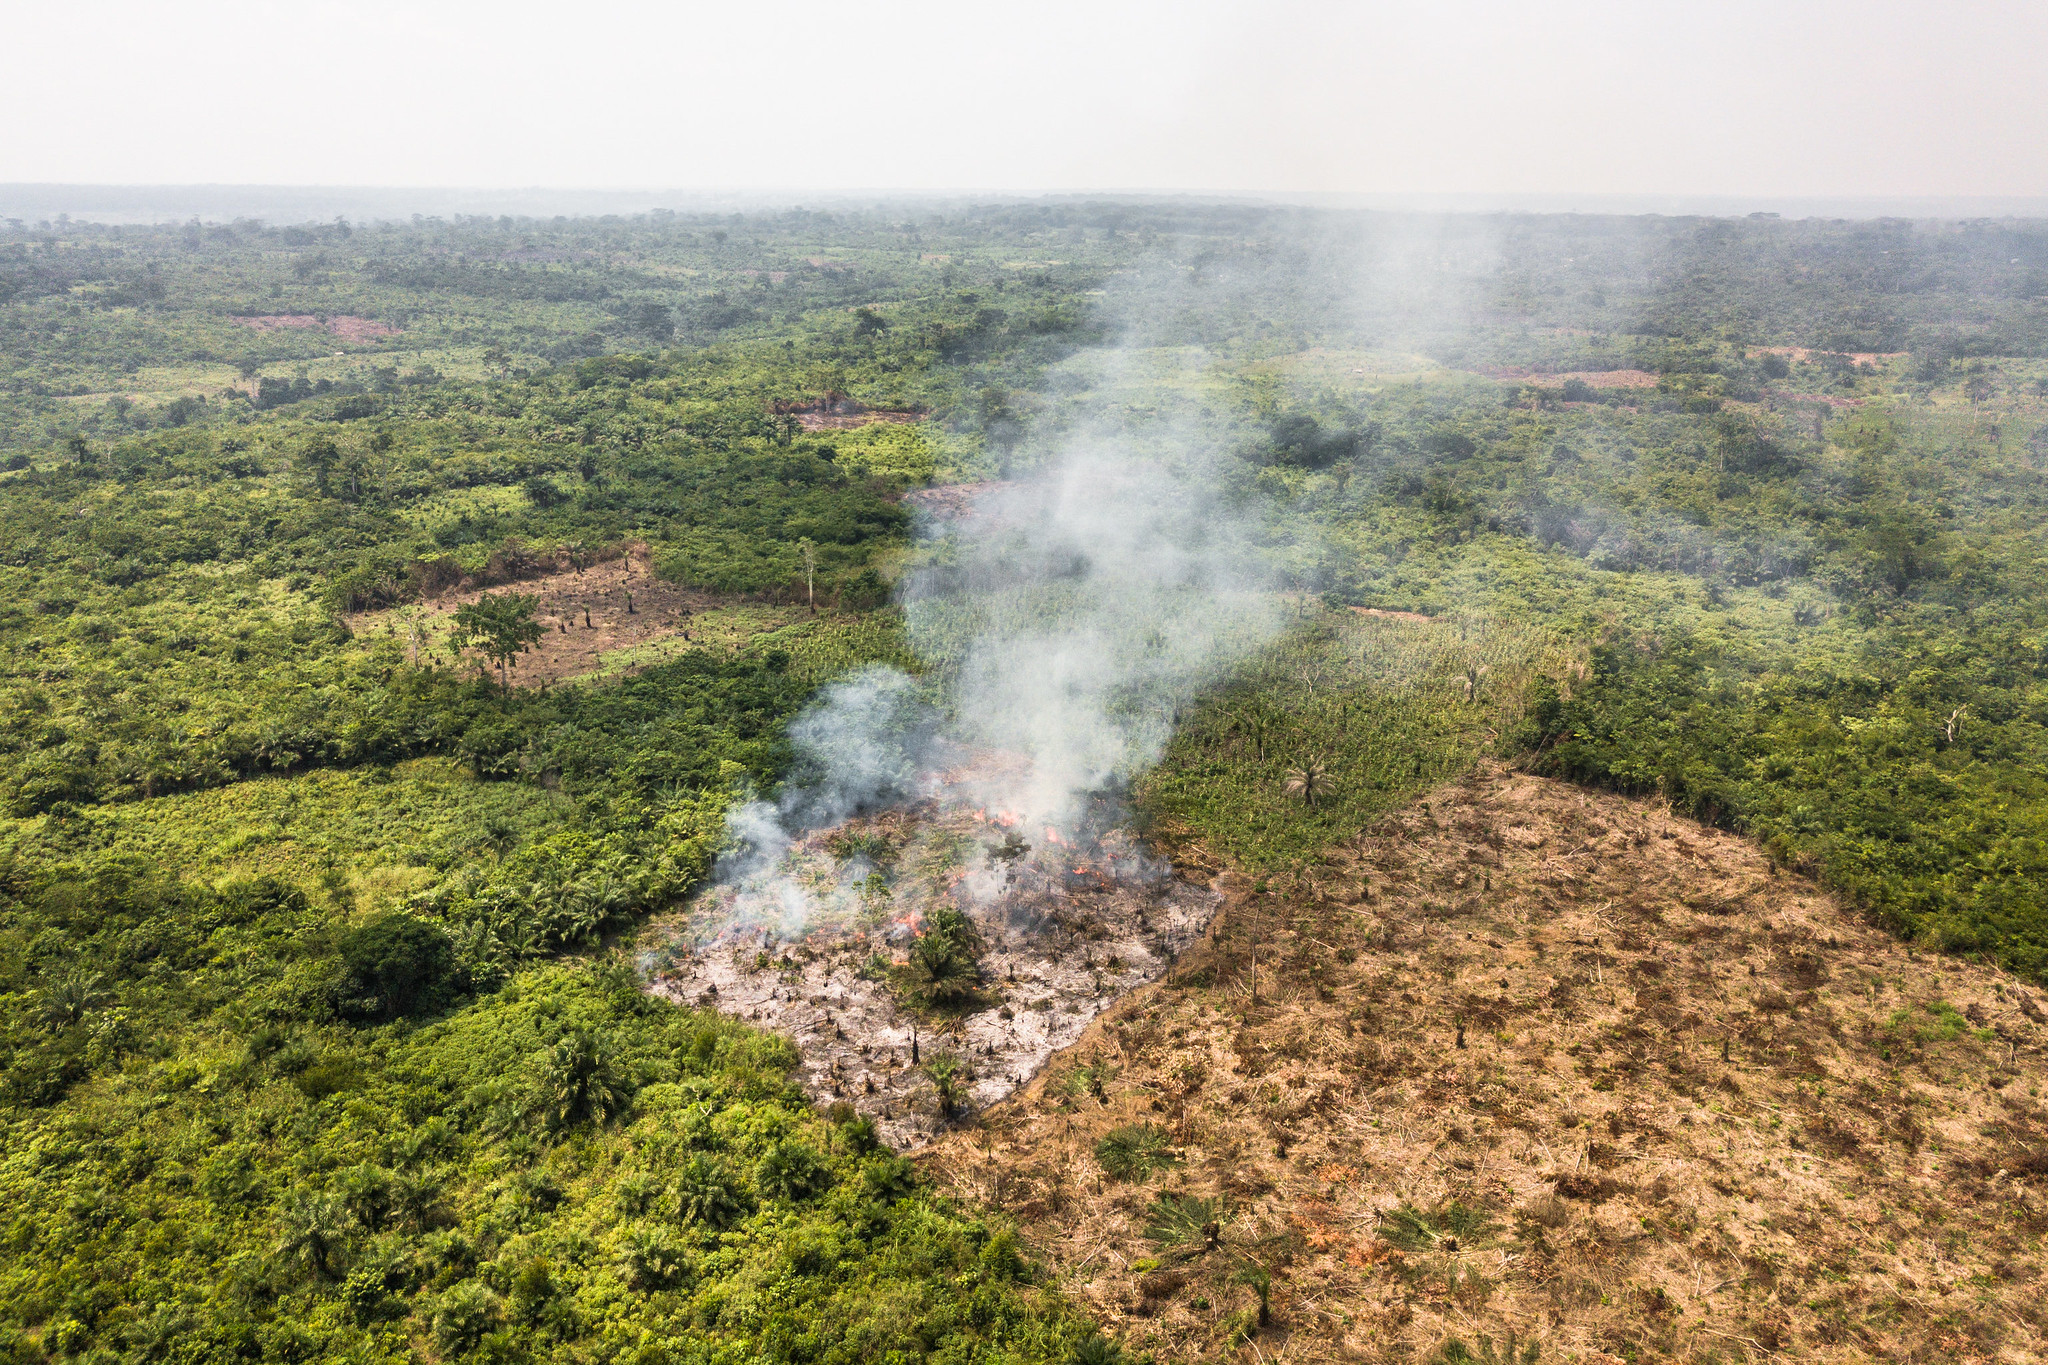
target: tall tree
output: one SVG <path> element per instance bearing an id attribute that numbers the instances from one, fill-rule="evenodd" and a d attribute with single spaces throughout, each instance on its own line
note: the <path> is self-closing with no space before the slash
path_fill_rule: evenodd
<path id="1" fill-rule="evenodd" d="M 530 594 L 511 594 L 496 596 L 484 594 L 476 602 L 461 605 L 455 613 L 455 629 L 450 639 L 458 650 L 473 650 L 498 666 L 503 691 L 509 692 L 508 667 L 510 660 L 524 648 L 538 641 L 545 631 L 535 618 L 539 598 Z"/>
<path id="2" fill-rule="evenodd" d="M 317 491 L 324 496 L 329 494 L 332 473 L 341 460 L 341 452 L 333 440 L 323 435 L 314 437 L 299 450 L 297 458 L 299 464 L 312 474 Z"/>

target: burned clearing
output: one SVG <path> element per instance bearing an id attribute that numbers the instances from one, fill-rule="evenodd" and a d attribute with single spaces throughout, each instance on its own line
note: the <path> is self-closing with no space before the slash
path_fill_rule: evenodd
<path id="1" fill-rule="evenodd" d="M 902 501 L 935 521 L 944 522 L 970 517 L 980 511 L 979 505 L 984 498 L 1016 487 L 1015 482 L 1002 480 L 979 481 L 937 485 L 905 493 Z"/>
<path id="2" fill-rule="evenodd" d="M 259 333 L 289 330 L 324 330 L 348 342 L 365 343 L 401 335 L 401 329 L 379 320 L 349 315 L 274 314 L 239 317 L 236 321 Z"/>
<path id="3" fill-rule="evenodd" d="M 1993 969 L 1904 947 L 1745 841 L 1674 818 L 1658 807 L 1489 767 L 1382 822 L 1293 878 L 1219 877 L 1228 904 L 1167 979 L 1125 998 L 1021 1093 L 919 1158 L 946 1190 L 1003 1209 L 1109 1329 L 1167 1360 L 1232 1354 L 1242 1342 L 1293 1360 L 1417 1359 L 1453 1338 L 1540 1343 L 1541 1359 L 1761 1359 L 2040 1360 L 2042 1239 L 2048 1232 L 2048 1110 L 2040 1094 L 2048 1021 L 2040 993 Z"/>
<path id="4" fill-rule="evenodd" d="M 1147 858 L 1128 831 L 1105 819 L 1083 820 L 1075 830 L 1029 829 L 999 812 L 926 803 L 864 817 L 801 838 L 769 886 L 719 886 L 700 896 L 680 923 L 657 926 L 650 960 L 653 991 L 680 1003 L 708 1006 L 784 1034 L 796 1044 L 802 1083 L 820 1105 L 845 1104 L 874 1119 L 881 1134 L 899 1149 L 917 1146 L 1026 1083 L 1053 1054 L 1078 1040 L 1090 1021 L 1133 988 L 1158 977 L 1205 928 L 1220 898 Z M 959 914 L 962 951 L 950 989 L 934 994 L 930 973 L 918 976 L 919 944 L 949 912 Z"/>

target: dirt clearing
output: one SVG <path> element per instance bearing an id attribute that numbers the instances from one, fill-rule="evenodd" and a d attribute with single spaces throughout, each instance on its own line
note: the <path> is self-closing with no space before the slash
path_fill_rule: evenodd
<path id="1" fill-rule="evenodd" d="M 1903 352 L 1887 353 L 1831 352 L 1813 348 L 1786 346 L 1748 348 L 1747 354 L 1752 357 L 1770 354 L 1781 355 L 1798 362 L 1805 362 L 1817 357 L 1837 356 L 1859 366 L 1878 367 L 1889 361 L 1903 358 L 1909 353 Z"/>
<path id="2" fill-rule="evenodd" d="M 1660 378 L 1656 373 L 1637 369 L 1541 373 L 1518 367 L 1490 369 L 1484 372 L 1488 377 L 1513 382 L 1535 384 L 1546 388 L 1561 386 L 1576 379 L 1597 390 L 1628 389 L 1651 389 L 1657 387 Z"/>
<path id="3" fill-rule="evenodd" d="M 1398 620 L 1422 624 L 1433 624 L 1438 619 L 1425 614 L 1412 611 L 1361 606 L 1353 606 L 1348 609 L 1359 615 L 1371 618 Z"/>
<path id="4" fill-rule="evenodd" d="M 362 343 L 399 335 L 401 330 L 379 321 L 350 315 L 329 316 L 305 315 L 263 315 L 238 318 L 238 322 L 259 332 L 272 332 L 282 330 L 317 329 L 326 331 L 347 341 Z"/>
<path id="5" fill-rule="evenodd" d="M 393 636 L 419 651 L 422 661 L 448 666 L 457 660 L 449 641 L 456 609 L 485 595 L 531 594 L 538 597 L 537 619 L 546 630 L 539 641 L 514 661 L 508 676 L 514 686 L 535 686 L 591 675 L 626 674 L 656 664 L 694 647 L 734 653 L 754 636 L 812 616 L 805 607 L 746 604 L 663 580 L 653 575 L 647 547 L 637 544 L 623 557 L 501 585 L 441 593 L 414 607 L 361 613 L 349 618 L 355 633 Z"/>
<path id="6" fill-rule="evenodd" d="M 974 513 L 980 500 L 991 494 L 1016 487 L 1014 481 L 984 480 L 934 486 L 906 493 L 901 500 L 904 504 L 936 520 L 956 520 Z"/>
<path id="7" fill-rule="evenodd" d="M 802 407 L 779 408 L 778 412 L 794 417 L 803 430 L 814 432 L 836 430 L 849 430 L 876 423 L 912 424 L 923 420 L 926 414 L 923 410 L 873 408 L 845 396 L 835 394 Z"/>
<path id="8" fill-rule="evenodd" d="M 1487 767 L 1335 849 L 1296 878 L 1217 878 L 1229 899 L 1211 931 L 1167 976 L 1110 1009 L 1031 1086 L 921 1157 L 945 1189 L 1003 1207 L 1109 1329 L 1165 1359 L 1413 1360 L 1458 1339 L 1540 1342 L 1541 1359 L 2039 1361 L 2048 1327 L 2041 1276 L 2048 1223 L 2048 1109 L 2041 1098 L 2048 1000 L 1999 971 L 1908 950 L 1742 840 L 1675 819 L 1660 808 Z"/>

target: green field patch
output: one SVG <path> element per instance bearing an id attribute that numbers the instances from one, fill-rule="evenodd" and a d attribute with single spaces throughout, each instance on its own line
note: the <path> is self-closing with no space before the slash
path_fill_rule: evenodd
<path id="1" fill-rule="evenodd" d="M 943 433 L 935 424 L 895 422 L 871 422 L 866 425 L 829 433 L 826 437 L 844 468 L 899 479 L 910 484 L 924 484 L 935 476 Z"/>
<path id="2" fill-rule="evenodd" d="M 759 637 L 780 629 L 810 614 L 806 609 L 792 606 L 740 605 L 701 611 L 687 619 L 688 639 L 682 631 L 651 641 L 600 653 L 595 668 L 574 681 L 587 683 L 616 678 L 701 650 L 727 654 L 736 653 Z"/>
<path id="3" fill-rule="evenodd" d="M 1499 745 L 1501 731 L 1522 716 L 1527 694 L 1540 678 L 1568 682 L 1581 670 L 1581 652 L 1543 628 L 1472 616 L 1423 621 L 1338 611 L 1301 623 L 1194 710 L 1183 722 L 1160 765 L 1139 784 L 1139 801 L 1149 820 L 1182 825 L 1246 867 L 1267 872 L 1310 858 L 1332 842 L 1355 835 L 1376 818 L 1465 769 Z"/>
<path id="4" fill-rule="evenodd" d="M 393 513 L 410 528 L 431 534 L 444 528 L 456 525 L 466 519 L 481 522 L 506 514 L 516 513 L 530 506 L 530 498 L 517 486 L 487 485 L 443 491 L 396 507 Z"/>
<path id="5" fill-rule="evenodd" d="M 1421 354 L 1397 351 L 1336 349 L 1316 347 L 1291 355 L 1277 357 L 1248 368 L 1253 373 L 1269 373 L 1302 385 L 1314 385 L 1339 391 L 1376 390 L 1384 385 L 1439 380 L 1454 377 L 1456 372 Z"/>
<path id="6" fill-rule="evenodd" d="M 385 768 L 316 771 L 298 775 L 252 779 L 223 788 L 107 805 L 74 814 L 0 821 L 0 860 L 85 862 L 135 857 L 177 876 L 209 881 L 266 875 L 310 885 L 333 873 L 374 900 L 396 888 L 415 889 L 423 877 L 387 869 L 419 869 L 430 877 L 464 859 L 489 858 L 568 817 L 567 802 L 526 784 L 480 781 L 454 760 L 426 757 Z"/>

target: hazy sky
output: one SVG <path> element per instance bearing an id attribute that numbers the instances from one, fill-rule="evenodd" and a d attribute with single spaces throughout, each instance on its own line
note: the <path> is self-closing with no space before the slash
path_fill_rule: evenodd
<path id="1" fill-rule="evenodd" d="M 1981 195 L 2048 195 L 2048 4 L 2040 0 L 1731 0 L 1617 3 L 1236 3 L 1232 0 L 830 4 L 788 0 L 553 3 L 355 0 L 230 3 L 207 0 L 0 0 L 0 181 L 722 188 L 1181 189 L 1239 192 Z"/>

